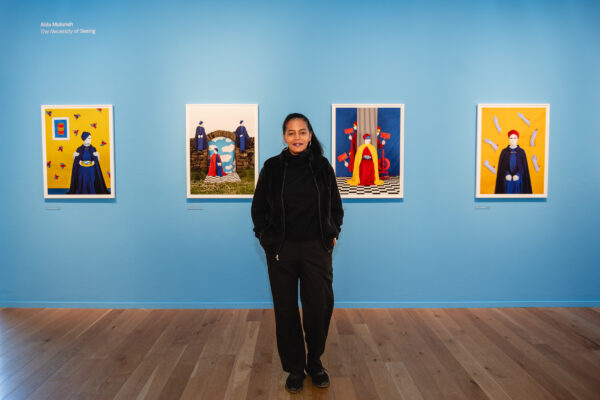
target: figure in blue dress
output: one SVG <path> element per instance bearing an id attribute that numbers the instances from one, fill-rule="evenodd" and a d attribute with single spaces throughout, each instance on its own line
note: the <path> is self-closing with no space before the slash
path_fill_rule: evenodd
<path id="1" fill-rule="evenodd" d="M 196 130 L 194 142 L 194 147 L 199 151 L 201 151 L 207 148 L 207 138 L 206 133 L 204 127 L 202 127 L 203 121 L 200 121 Z"/>
<path id="2" fill-rule="evenodd" d="M 100 156 L 95 147 L 91 145 L 92 139 L 90 132 L 83 132 L 80 137 L 84 142 L 82 146 L 78 147 L 76 151 L 73 155 L 74 159 L 72 171 L 70 188 L 67 194 L 111 194 L 106 185 L 103 176 L 99 161 Z"/>
<path id="3" fill-rule="evenodd" d="M 243 120 L 241 120 L 239 125 L 234 132 L 236 136 L 236 145 L 240 150 L 241 151 L 245 151 L 250 145 L 250 138 L 246 129 L 243 125 Z"/>
<path id="4" fill-rule="evenodd" d="M 518 146 L 519 132 L 515 130 L 511 130 L 508 134 L 510 143 L 501 153 L 499 158 L 495 189 L 495 194 L 532 194 L 532 187 L 528 168 L 526 152 Z"/>

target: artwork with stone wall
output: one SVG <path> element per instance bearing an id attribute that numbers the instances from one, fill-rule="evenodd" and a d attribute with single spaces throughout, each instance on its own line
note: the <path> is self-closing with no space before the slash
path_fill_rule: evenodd
<path id="1" fill-rule="evenodd" d="M 187 198 L 252 198 L 258 175 L 257 163 L 258 137 L 258 105 L 227 105 L 187 104 L 186 109 L 186 140 Z"/>

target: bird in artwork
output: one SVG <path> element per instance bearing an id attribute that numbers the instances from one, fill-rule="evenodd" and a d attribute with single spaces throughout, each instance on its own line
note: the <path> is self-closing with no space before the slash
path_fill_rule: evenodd
<path id="1" fill-rule="evenodd" d="M 97 123 L 94 123 L 90 124 L 90 126 L 96 129 L 97 127 Z"/>
<path id="2" fill-rule="evenodd" d="M 101 146 L 105 146 L 107 143 L 103 140 L 102 139 Z"/>
<path id="3" fill-rule="evenodd" d="M 81 115 L 79 114 L 74 114 L 75 119 L 77 120 Z"/>
<path id="4" fill-rule="evenodd" d="M 59 151 L 63 152 L 63 146 L 59 146 L 58 148 L 58 152 Z"/>
<path id="5" fill-rule="evenodd" d="M 48 111 L 46 111 L 46 113 L 48 116 L 52 116 L 52 111 L 50 110 Z"/>
<path id="6" fill-rule="evenodd" d="M 50 168 L 51 166 L 51 162 L 53 161 L 48 161 L 47 163 L 47 167 Z"/>

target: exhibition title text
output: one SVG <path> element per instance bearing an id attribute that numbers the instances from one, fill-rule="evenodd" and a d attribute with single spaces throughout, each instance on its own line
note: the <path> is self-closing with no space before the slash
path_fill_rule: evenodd
<path id="1" fill-rule="evenodd" d="M 62 34 L 66 35 L 83 34 L 87 34 L 96 35 L 96 29 L 76 27 L 73 22 L 40 22 L 40 31 L 42 35 L 51 35 Z"/>

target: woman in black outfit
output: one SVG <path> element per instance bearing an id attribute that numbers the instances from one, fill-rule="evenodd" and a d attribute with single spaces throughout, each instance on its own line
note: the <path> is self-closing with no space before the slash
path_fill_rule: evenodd
<path id="1" fill-rule="evenodd" d="M 283 370 L 289 373 L 285 386 L 288 391 L 295 393 L 302 391 L 306 369 L 316 387 L 329 387 L 329 378 L 323 367 L 320 358 L 324 351 L 334 303 L 332 284 L 332 251 L 340 232 L 343 216 L 342 205 L 333 170 L 327 159 L 307 117 L 301 114 L 295 113 L 287 116 L 283 124 L 283 138 L 288 146 L 278 155 L 267 160 L 262 168 L 253 199 L 251 212 L 256 236 L 265 250 L 275 314 L 277 344 Z M 298 307 L 298 281 L 300 281 L 300 295 L 302 304 L 303 328 Z M 303 327 L 305 335 L 307 355 L 304 346 Z"/>

